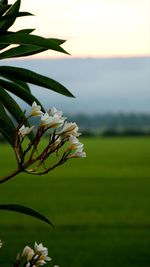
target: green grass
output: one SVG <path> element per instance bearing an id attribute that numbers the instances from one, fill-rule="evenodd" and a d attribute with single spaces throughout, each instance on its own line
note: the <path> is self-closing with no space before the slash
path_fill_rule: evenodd
<path id="1" fill-rule="evenodd" d="M 8 182 L 0 186 L 0 203 L 15 203 L 28 206 L 46 215 L 55 225 L 54 229 L 43 223 L 27 216 L 5 211 L 0 211 L 0 238 L 5 243 L 0 251 L 0 266 L 4 267 L 11 266 L 14 258 L 18 251 L 27 244 L 33 245 L 34 241 L 41 242 L 49 248 L 49 254 L 55 260 L 50 266 L 57 264 L 63 267 L 131 267 L 150 267 L 150 154 L 149 150 L 150 144 L 150 138 L 142 137 L 144 138 L 107 138 L 83 139 L 87 155 L 87 159 L 75 159 L 68 162 L 46 176 L 32 176 L 25 174 L 20 174 Z M 2 143 L 0 147 L 1 171 L 1 175 L 5 174 L 10 170 L 15 168 L 15 161 L 13 155 L 8 145 Z"/>

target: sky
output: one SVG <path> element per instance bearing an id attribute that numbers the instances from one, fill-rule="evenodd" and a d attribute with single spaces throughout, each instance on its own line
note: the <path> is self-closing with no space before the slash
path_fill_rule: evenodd
<path id="1" fill-rule="evenodd" d="M 25 11 L 29 11 L 35 15 L 34 17 L 18 18 L 15 25 L 15 29 L 26 28 L 36 28 L 35 34 L 45 37 L 49 37 L 62 38 L 68 41 L 62 46 L 74 57 L 119 57 L 142 56 L 150 56 L 150 0 L 53 0 L 22 0 L 21 10 Z M 51 51 L 41 53 L 40 57 L 68 57 L 60 53 Z M 10 0 L 9 3 L 14 3 L 14 1 Z"/>
<path id="2" fill-rule="evenodd" d="M 71 91 L 75 98 L 70 98 L 56 93 L 47 89 L 30 85 L 32 92 L 41 102 L 47 110 L 54 105 L 58 110 L 63 110 L 64 114 L 74 114 L 83 113 L 91 115 L 105 113 L 123 113 L 150 113 L 150 57 L 128 58 L 76 58 L 70 57 L 70 59 L 37 59 L 31 60 L 27 59 L 21 60 L 7 60 L 2 63 L 4 64 L 9 65 L 26 68 L 52 78 L 58 81 Z M 21 103 L 22 109 L 30 109 L 27 107 Z"/>

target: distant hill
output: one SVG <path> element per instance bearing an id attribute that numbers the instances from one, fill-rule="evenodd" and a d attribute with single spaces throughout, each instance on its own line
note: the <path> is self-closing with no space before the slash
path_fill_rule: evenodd
<path id="1" fill-rule="evenodd" d="M 144 114 L 124 113 L 118 113 L 114 114 L 110 113 L 111 114 L 99 114 L 90 116 L 85 114 L 80 114 L 72 116 L 69 116 L 69 120 L 77 122 L 77 123 L 81 129 L 87 129 L 85 130 L 96 129 L 102 129 L 100 130 L 107 129 L 150 129 L 150 114 Z"/>
<path id="2" fill-rule="evenodd" d="M 89 115 L 84 114 L 80 114 L 76 115 L 68 116 L 68 119 L 73 122 L 75 121 L 79 127 L 83 135 L 94 136 L 96 135 L 107 136 L 150 136 L 150 112 L 149 114 L 122 113 L 109 113 L 105 114 Z"/>
<path id="3" fill-rule="evenodd" d="M 69 57 L 66 59 L 35 59 L 31 58 L 20 60 L 10 60 L 9 65 L 21 66 L 41 73 L 57 80 L 65 85 L 76 97 L 75 99 L 67 98 L 65 97 L 47 90 L 31 86 L 33 93 L 37 95 L 47 108 L 53 106 L 62 109 L 65 113 L 76 114 L 80 113 L 91 114 L 122 112 L 139 112 L 146 113 L 150 112 L 150 57 L 140 58 L 132 58 L 90 59 L 76 59 Z M 1 61 L 1 64 L 8 64 L 8 61 Z"/>

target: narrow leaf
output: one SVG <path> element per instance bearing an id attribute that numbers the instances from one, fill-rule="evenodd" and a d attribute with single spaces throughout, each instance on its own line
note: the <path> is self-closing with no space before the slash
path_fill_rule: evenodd
<path id="1" fill-rule="evenodd" d="M 2 50 L 9 46 L 9 44 L 6 45 L 2 44 L 0 46 L 0 50 Z M 0 35 L 1 37 L 1 33 Z"/>
<path id="2" fill-rule="evenodd" d="M 0 131 L 8 141 L 11 145 L 12 146 L 14 147 L 15 129 L 15 127 L 9 116 L 7 114 L 1 101 L 0 102 Z"/>
<path id="3" fill-rule="evenodd" d="M 7 21 L 11 19 L 16 19 L 18 17 L 27 16 L 31 15 L 29 16 L 34 15 L 28 12 L 19 12 L 16 14 L 10 14 L 0 17 L 0 22 Z"/>
<path id="4" fill-rule="evenodd" d="M 14 33 L 16 34 L 11 33 L 11 34 L 2 35 L 0 39 L 0 43 L 3 44 L 18 44 L 31 45 L 35 45 L 41 47 L 45 49 L 49 49 L 60 52 L 67 54 L 70 54 L 64 50 L 58 43 L 58 39 L 50 38 L 46 38 L 35 35 L 28 34 L 24 33 Z M 65 40 L 60 40 L 61 44 L 65 42 Z"/>
<path id="5" fill-rule="evenodd" d="M 19 68 L 7 66 L 0 66 L 0 75 L 3 76 L 7 77 L 7 79 L 11 79 L 11 77 L 12 77 L 19 80 L 36 85 L 50 89 L 56 92 L 70 97 L 74 97 L 69 91 L 68 89 L 67 89 L 62 85 L 56 81 L 52 79 L 45 76 L 41 75 L 37 73 L 23 68 Z"/>
<path id="6" fill-rule="evenodd" d="M 9 125 L 9 129 L 10 127 L 12 131 L 15 131 L 15 127 L 12 121 L 8 115 L 7 114 L 1 101 L 0 99 L 0 117 L 3 118 Z"/>
<path id="7" fill-rule="evenodd" d="M 0 0 L 0 4 L 3 5 L 8 5 L 8 0 Z"/>
<path id="8" fill-rule="evenodd" d="M 7 110 L 11 113 L 16 120 L 18 123 L 22 117 L 23 118 L 24 118 L 24 114 L 20 107 L 19 106 L 13 98 L 0 86 L 0 99 L 3 104 Z"/>
<path id="9" fill-rule="evenodd" d="M 48 50 L 46 49 L 40 48 L 39 46 L 27 45 L 20 45 L 20 46 L 13 48 L 10 49 L 0 54 L 0 59 L 10 58 L 19 57 L 29 56 L 35 54 Z"/>
<path id="10" fill-rule="evenodd" d="M 36 29 L 25 29 L 17 31 L 18 34 L 19 33 L 24 33 L 28 34 L 34 31 Z M 2 50 L 9 46 L 9 44 L 3 45 L 5 44 L 1 45 L 0 46 L 0 50 Z M 15 34 L 16 32 L 8 31 L 7 32 L 6 30 L 5 35 L 12 33 L 10 34 Z M 1 35 L 2 37 L 2 34 Z"/>
<path id="11" fill-rule="evenodd" d="M 0 99 L 3 104 L 5 107 L 15 119 L 19 124 L 20 120 L 20 119 L 24 119 L 25 120 L 25 124 L 26 126 L 30 126 L 30 125 L 24 114 L 24 113 L 21 109 L 20 107 L 12 97 L 0 86 Z M 34 134 L 31 132 L 28 136 L 30 139 L 31 140 L 35 139 L 34 138 Z"/>
<path id="12" fill-rule="evenodd" d="M 44 109 L 41 104 L 36 97 L 35 98 L 32 94 L 22 87 L 14 83 L 4 80 L 0 79 L 0 85 L 7 90 L 12 93 L 19 97 L 20 99 L 24 100 L 27 104 L 32 105 L 33 102 L 36 101 L 36 103 L 42 107 L 42 108 L 44 112 Z"/>
<path id="13" fill-rule="evenodd" d="M 24 12 L 19 12 L 17 13 L 17 17 L 28 16 L 35 16 L 31 13 L 29 12 L 24 11 L 26 12 L 22 11 Z"/>
<path id="14" fill-rule="evenodd" d="M 9 9 L 11 5 L 2 4 L 0 7 L 0 16 L 1 16 Z M 0 2 L 0 4 L 1 4 L 1 3 Z"/>
<path id="15" fill-rule="evenodd" d="M 15 22 L 18 11 L 19 13 L 20 4 L 20 0 L 17 0 L 9 9 L 6 14 L 7 15 L 13 15 L 13 18 L 11 18 L 5 21 L 1 22 L 0 23 L 0 32 L 2 32 L 7 31 L 9 27 L 11 27 L 14 22 Z"/>
<path id="16" fill-rule="evenodd" d="M 24 89 L 30 93 L 31 93 L 30 87 L 29 86 L 26 82 L 19 80 L 18 80 L 13 77 L 9 78 L 9 80 L 10 80 L 15 83 L 15 84 L 20 86 L 24 88 Z M 4 78 L 7 79 L 7 76 L 3 75 Z"/>
<path id="17" fill-rule="evenodd" d="M 31 93 L 31 91 L 29 85 L 25 82 L 20 80 L 12 79 L 14 78 L 10 79 L 17 85 L 17 84 L 22 87 L 28 92 Z"/>
<path id="18" fill-rule="evenodd" d="M 30 29 L 23 29 L 16 32 L 20 33 L 24 33 L 28 34 L 34 31 L 36 29 L 32 28 Z"/>
<path id="19" fill-rule="evenodd" d="M 32 209 L 21 205 L 13 204 L 0 204 L 0 210 L 6 210 L 13 211 L 28 215 L 34 217 L 43 221 L 47 223 L 52 226 L 54 225 L 44 216 L 38 212 Z"/>
<path id="20" fill-rule="evenodd" d="M 10 144 L 13 148 L 14 146 L 14 135 L 12 131 L 10 131 L 12 130 L 8 131 L 9 129 L 9 125 L 5 119 L 0 117 L 0 131 L 2 134 Z"/>
<path id="21" fill-rule="evenodd" d="M 35 54 L 40 53 L 47 50 L 47 48 L 40 47 L 39 45 L 22 45 L 15 47 L 7 50 L 7 51 L 2 52 L 0 55 L 0 59 L 11 58 L 16 57 L 29 56 Z M 65 41 L 60 39 L 50 38 L 51 39 L 46 39 L 48 40 L 56 42 L 58 46 L 64 43 Z M 23 34 L 35 29 L 26 29 L 22 31 Z M 1 38 L 0 40 L 1 42 Z"/>
<path id="22" fill-rule="evenodd" d="M 9 46 L 9 44 L 6 45 L 2 44 L 0 46 L 0 50 L 2 50 Z M 1 33 L 0 35 L 1 37 Z"/>

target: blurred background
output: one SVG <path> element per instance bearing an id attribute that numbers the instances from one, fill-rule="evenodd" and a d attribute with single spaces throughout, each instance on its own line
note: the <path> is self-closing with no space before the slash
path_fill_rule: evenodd
<path id="1" fill-rule="evenodd" d="M 18 60 L 4 60 L 3 64 L 28 68 L 55 79 L 64 85 L 74 94 L 76 98 L 68 98 L 42 88 L 31 86 L 31 90 L 47 109 L 53 106 L 62 110 L 69 120 L 77 122 L 83 134 L 80 140 L 84 143 L 87 154 L 87 159 L 72 160 L 48 175 L 43 177 L 38 177 L 22 174 L 0 187 L 0 203 L 14 203 L 29 206 L 46 215 L 55 225 L 54 230 L 44 224 L 28 217 L 12 213 L 0 212 L 0 237 L 4 243 L 1 252 L 0 266 L 11 266 L 14 258 L 19 248 L 23 248 L 27 244 L 33 247 L 34 241 L 41 242 L 49 248 L 49 254 L 53 259 L 53 263 L 65 267 L 83 267 L 94 266 L 113 267 L 150 266 L 150 155 L 149 151 L 150 143 L 150 17 L 150 0 L 93 0 L 31 1 L 22 1 L 22 10 L 32 12 L 36 17 L 18 19 L 16 23 L 16 29 L 27 28 L 36 28 L 35 33 L 47 37 L 62 38 L 68 40 L 63 46 L 72 56 L 65 55 L 49 51 L 38 55 Z M 1 176 L 16 167 L 13 153 L 7 144 L 1 140 L 0 147 L 1 169 Z M 23 102 L 19 102 L 24 109 L 30 109 Z"/>

